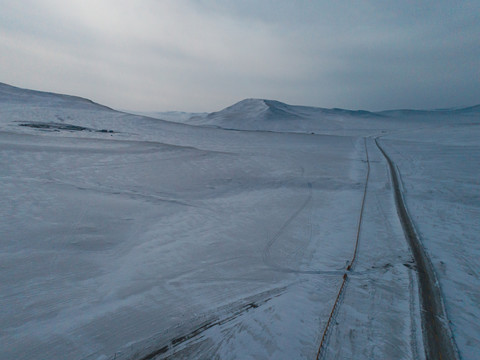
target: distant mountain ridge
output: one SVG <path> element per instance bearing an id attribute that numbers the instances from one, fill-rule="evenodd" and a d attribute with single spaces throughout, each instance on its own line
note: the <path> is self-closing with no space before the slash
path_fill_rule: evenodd
<path id="1" fill-rule="evenodd" d="M 355 121 L 360 121 L 366 119 L 380 119 L 384 117 L 383 115 L 361 110 L 357 111 L 340 109 L 328 109 L 316 107 L 293 105 L 274 100 L 249 98 L 241 101 L 219 111 L 210 113 L 205 116 L 193 116 L 185 122 L 194 125 L 217 127 L 225 129 L 240 130 L 286 132 L 294 132 L 307 133 L 325 131 L 333 132 L 342 131 L 345 127 L 343 122 L 348 119 Z"/>
<path id="2" fill-rule="evenodd" d="M 206 118 L 213 119 L 221 117 L 224 119 L 235 117 L 241 114 L 248 117 L 262 118 L 266 120 L 271 119 L 306 119 L 322 115 L 337 115 L 360 116 L 382 116 L 372 112 L 361 110 L 350 110 L 334 108 L 335 109 L 329 109 L 317 107 L 294 105 L 290 105 L 276 100 L 260 99 L 251 98 L 243 100 L 220 111 L 211 113 Z"/>
<path id="3" fill-rule="evenodd" d="M 480 104 L 468 107 L 430 110 L 420 110 L 402 109 L 374 112 L 363 110 L 352 110 L 336 108 L 325 108 L 309 106 L 291 105 L 276 100 L 249 98 L 238 102 L 219 111 L 208 113 L 161 112 L 135 113 L 171 121 L 197 125 L 249 130 L 268 130 L 277 131 L 296 130 L 303 131 L 310 128 L 337 129 L 341 126 L 342 119 L 379 119 L 387 117 L 445 114 L 480 114 Z M 45 106 L 52 105 L 97 110 L 114 111 L 114 109 L 94 102 L 88 99 L 76 96 L 20 88 L 0 82 L 0 102 L 19 103 L 27 102 Z"/>
<path id="4" fill-rule="evenodd" d="M 303 118 L 304 116 L 301 111 L 298 111 L 300 107 L 286 104 L 275 100 L 253 99 L 245 99 L 217 112 L 210 113 L 207 117 L 211 119 L 218 118 L 216 117 L 230 118 L 240 116 L 252 116 L 258 118 L 268 119 L 277 118 L 288 119 Z"/>

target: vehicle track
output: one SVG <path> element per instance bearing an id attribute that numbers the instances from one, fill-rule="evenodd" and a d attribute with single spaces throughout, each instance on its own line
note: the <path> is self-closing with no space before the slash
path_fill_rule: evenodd
<path id="1" fill-rule="evenodd" d="M 331 323 L 337 312 L 348 282 L 348 275 L 346 271 L 343 275 L 343 279 L 336 298 L 331 311 L 321 338 L 319 346 L 316 357 L 316 360 L 320 359 L 324 352 L 327 342 L 328 335 Z M 356 238 L 353 256 L 346 269 L 348 272 L 352 271 L 357 257 L 358 248 L 362 223 L 369 178 L 370 174 L 370 162 L 368 152 L 367 144 L 367 140 L 368 139 L 364 138 L 364 143 L 366 159 L 365 161 L 367 165 L 367 171 L 364 188 L 363 195 L 359 217 L 357 227 Z"/>
<path id="2" fill-rule="evenodd" d="M 262 257 L 265 264 L 279 271 L 285 272 L 314 273 L 318 273 L 309 271 L 305 272 L 300 270 L 291 269 L 279 266 L 271 260 L 270 251 L 275 242 L 276 242 L 286 229 L 292 222 L 306 207 L 311 201 L 313 195 L 312 184 L 308 182 L 308 187 L 309 191 L 307 197 L 297 210 L 288 218 L 280 228 L 268 242 L 265 247 L 263 251 Z"/>
<path id="3" fill-rule="evenodd" d="M 425 355 L 427 360 L 439 359 L 441 360 L 452 359 L 456 360 L 460 359 L 459 353 L 454 340 L 449 324 L 444 305 L 440 287 L 430 259 L 427 254 L 416 231 L 413 223 L 407 210 L 404 198 L 400 186 L 400 176 L 396 169 L 395 164 L 380 145 L 377 137 L 374 142 L 387 161 L 392 180 L 394 194 L 397 211 L 405 236 L 408 242 L 416 264 L 419 284 L 419 289 L 422 311 L 421 310 L 422 325 L 422 329 L 424 341 Z"/>

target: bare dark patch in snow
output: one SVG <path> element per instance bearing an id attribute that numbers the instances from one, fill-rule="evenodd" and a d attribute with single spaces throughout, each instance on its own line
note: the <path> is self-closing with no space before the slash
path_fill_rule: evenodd
<path id="1" fill-rule="evenodd" d="M 103 129 L 99 130 L 81 126 L 69 124 L 62 123 L 46 122 L 29 122 L 25 123 L 22 123 L 18 126 L 28 127 L 36 129 L 44 130 L 61 131 L 85 131 L 90 132 L 111 133 L 115 132 L 112 130 Z"/>

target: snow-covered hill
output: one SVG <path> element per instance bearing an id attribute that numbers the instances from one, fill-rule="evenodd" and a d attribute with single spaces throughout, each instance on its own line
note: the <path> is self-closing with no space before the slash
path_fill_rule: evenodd
<path id="1" fill-rule="evenodd" d="M 89 110 L 100 110 L 107 111 L 112 109 L 81 97 L 59 94 L 32 90 L 15 87 L 4 83 L 0 83 L 0 102 L 6 105 L 22 105 L 27 104 L 30 106 L 54 107 L 71 108 Z"/>
<path id="2" fill-rule="evenodd" d="M 451 122 L 454 117 L 470 115 L 474 116 L 479 114 L 480 105 L 470 107 L 435 110 L 391 110 L 376 112 L 371 112 L 363 110 L 351 110 L 335 108 L 329 109 L 316 107 L 292 105 L 273 100 L 257 99 L 245 99 L 220 111 L 211 113 L 156 112 L 142 113 L 151 117 L 185 124 L 234 130 L 308 133 L 338 135 L 364 135 L 371 134 L 372 129 L 381 129 L 385 131 L 398 131 L 399 127 L 407 129 L 411 127 L 416 128 L 418 124 L 427 121 L 437 125 Z"/>
<path id="3" fill-rule="evenodd" d="M 310 132 L 341 131 L 345 129 L 344 122 L 359 120 L 366 118 L 377 118 L 382 116 L 366 111 L 355 111 L 339 109 L 326 109 L 313 107 L 289 105 L 278 101 L 259 99 L 246 99 L 235 104 L 220 111 L 211 113 L 206 116 L 191 117 L 187 123 L 198 125 L 214 126 L 228 129 L 247 130 L 255 130 L 285 132 Z"/>

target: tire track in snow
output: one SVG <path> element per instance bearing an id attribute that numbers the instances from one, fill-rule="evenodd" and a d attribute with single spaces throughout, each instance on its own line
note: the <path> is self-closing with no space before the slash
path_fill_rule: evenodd
<path id="1" fill-rule="evenodd" d="M 358 247 L 359 243 L 361 229 L 366 199 L 368 185 L 370 174 L 370 163 L 368 151 L 367 147 L 366 138 L 364 138 L 365 154 L 366 155 L 367 171 L 366 178 L 364 188 L 363 196 L 362 200 L 360 213 L 358 221 L 356 239 L 354 253 L 351 261 L 347 268 L 348 271 L 352 270 L 354 264 L 357 256 Z"/>
<path id="2" fill-rule="evenodd" d="M 416 263 L 422 309 L 421 314 L 426 360 L 441 359 L 460 359 L 459 353 L 454 340 L 449 324 L 444 305 L 440 287 L 432 264 L 421 242 L 407 209 L 400 185 L 400 175 L 394 163 L 381 146 L 376 138 L 374 142 L 387 161 L 391 175 L 397 211 L 404 233 L 409 245 Z"/>
<path id="3" fill-rule="evenodd" d="M 421 350 L 419 347 L 418 340 L 422 341 L 417 332 L 417 319 L 415 318 L 418 313 L 416 308 L 416 304 L 418 304 L 418 292 L 416 295 L 415 292 L 416 282 L 413 275 L 414 271 L 413 269 L 408 269 L 409 285 L 409 300 L 410 322 L 410 340 L 412 355 L 414 359 L 421 359 L 419 352 Z"/>
<path id="4" fill-rule="evenodd" d="M 265 264 L 277 270 L 282 272 L 305 273 L 310 273 L 314 274 L 319 273 L 324 273 L 324 271 L 305 271 L 286 268 L 279 266 L 272 261 L 270 257 L 270 251 L 272 247 L 282 234 L 285 230 L 298 216 L 307 206 L 311 202 L 313 195 L 312 184 L 308 182 L 309 193 L 307 197 L 301 205 L 284 223 L 280 228 L 268 242 L 264 249 L 262 256 Z"/>
<path id="5" fill-rule="evenodd" d="M 274 298 L 278 297 L 285 291 L 285 287 L 276 288 L 239 300 L 234 304 L 227 305 L 216 314 L 212 313 L 210 317 L 206 318 L 192 330 L 188 332 L 179 334 L 160 345 L 155 346 L 142 355 L 138 354 L 132 357 L 127 357 L 127 359 L 148 360 L 155 360 L 176 358 L 177 352 L 185 349 L 194 342 L 203 340 L 202 335 L 212 328 L 224 325 L 233 321 L 248 312 L 254 310 L 267 303 Z M 116 352 L 112 360 L 117 360 L 117 354 Z M 228 312 L 224 312 L 228 308 L 230 308 Z"/>
<path id="6" fill-rule="evenodd" d="M 340 303 L 342 296 L 345 291 L 348 280 L 347 272 L 343 273 L 343 280 L 334 303 L 321 338 L 316 357 L 316 360 L 320 359 L 323 354 L 327 344 L 327 340 L 331 323 L 339 309 Z M 360 236 L 361 228 L 363 217 L 370 173 L 370 162 L 368 153 L 367 142 L 366 138 L 364 138 L 364 143 L 367 167 L 367 171 L 364 188 L 363 195 L 359 217 L 358 221 L 356 238 L 354 251 L 352 259 L 347 267 L 347 271 L 351 271 L 352 271 L 357 255 Z"/>

